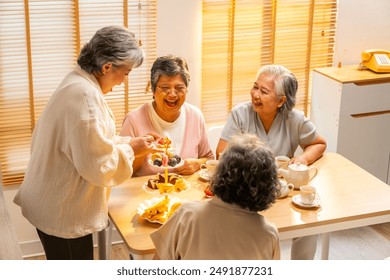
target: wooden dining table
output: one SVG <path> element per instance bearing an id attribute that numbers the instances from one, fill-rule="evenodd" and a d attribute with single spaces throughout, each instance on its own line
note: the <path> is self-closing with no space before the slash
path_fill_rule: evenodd
<path id="1" fill-rule="evenodd" d="M 304 208 L 292 202 L 292 197 L 299 194 L 299 190 L 293 190 L 287 197 L 276 200 L 272 207 L 260 213 L 264 216 L 278 228 L 279 234 L 281 240 L 317 234 L 322 234 L 322 259 L 329 259 L 330 232 L 390 222 L 390 186 L 369 173 L 344 157 L 336 153 L 326 153 L 312 165 L 318 168 L 318 173 L 309 183 L 317 188 L 320 201 L 320 206 L 312 208 Z M 137 211 L 138 206 L 142 203 L 159 195 L 145 191 L 144 185 L 151 176 L 132 178 L 121 185 L 112 188 L 109 200 L 109 214 L 110 220 L 116 228 L 130 252 L 130 257 L 136 259 L 148 259 L 156 252 L 150 234 L 159 228 L 160 224 L 151 223 L 142 219 Z M 183 201 L 206 200 L 203 189 L 209 184 L 203 180 L 196 173 L 190 176 L 185 176 L 186 180 L 190 183 L 190 187 L 186 190 L 173 195 Z"/>

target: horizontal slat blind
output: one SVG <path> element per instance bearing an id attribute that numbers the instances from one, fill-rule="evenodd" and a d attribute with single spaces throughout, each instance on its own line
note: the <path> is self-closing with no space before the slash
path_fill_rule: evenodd
<path id="1" fill-rule="evenodd" d="M 156 52 L 157 48 L 156 40 L 157 20 L 157 6 L 156 1 L 143 1 L 137 5 L 134 3 L 129 1 L 128 8 L 129 28 L 137 34 L 139 34 L 143 50 L 145 51 L 147 57 L 143 64 L 141 65 L 140 70 L 134 71 L 129 77 L 129 87 L 127 104 L 128 108 L 125 113 L 134 109 L 148 101 L 152 100 L 152 95 L 149 91 L 146 95 L 146 90 L 150 76 L 150 70 L 153 63 L 157 56 Z M 122 123 L 124 116 L 124 114 L 121 119 L 117 121 L 118 129 Z M 141 5 L 140 10 L 137 6 Z"/>
<path id="2" fill-rule="evenodd" d="M 299 84 L 297 96 L 296 108 L 304 110 L 307 115 L 311 101 L 310 94 L 311 68 L 332 66 L 337 8 L 337 0 L 297 0 L 293 1 L 283 0 L 247 0 L 243 1 L 237 0 L 224 1 L 220 0 L 203 0 L 202 82 L 202 110 L 208 124 L 223 124 L 232 107 L 239 103 L 250 100 L 250 89 L 254 82 L 257 70 L 263 65 L 274 63 L 283 65 L 290 69 L 297 77 Z M 218 107 L 225 110 L 214 110 Z"/>
<path id="3" fill-rule="evenodd" d="M 29 60 L 26 39 L 26 35 L 25 12 L 24 1 L 0 1 L 0 66 L 0 161 L 4 186 L 19 181 L 23 178 L 24 170 L 28 160 L 29 146 L 32 129 L 32 123 L 31 118 L 35 118 L 30 109 L 30 81 Z"/>
<path id="4" fill-rule="evenodd" d="M 35 0 L 2 0 L 0 4 L 0 160 L 4 186 L 18 184 L 22 181 L 25 169 L 29 159 L 31 136 L 34 126 L 52 93 L 67 73 L 75 67 L 78 54 L 83 45 L 90 39 L 97 29 L 107 25 L 117 25 L 128 26 L 142 42 L 142 46 L 146 54 L 146 60 L 141 67 L 133 70 L 130 74 L 126 85 L 115 87 L 113 92 L 105 96 L 115 116 L 118 130 L 126 113 L 147 100 L 151 99 L 150 95 L 144 94 L 149 77 L 150 64 L 156 59 L 156 0 L 145 1 L 131 0 L 104 0 L 100 1 L 84 0 L 41 1 Z"/>

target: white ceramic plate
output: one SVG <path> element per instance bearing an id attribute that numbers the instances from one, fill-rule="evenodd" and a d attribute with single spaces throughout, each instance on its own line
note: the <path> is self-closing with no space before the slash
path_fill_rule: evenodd
<path id="1" fill-rule="evenodd" d="M 316 197 L 312 204 L 306 204 L 302 203 L 301 196 L 300 194 L 299 194 L 292 197 L 292 202 L 297 205 L 304 208 L 315 208 L 320 206 L 321 202 L 321 200 L 317 194 Z"/>
<path id="2" fill-rule="evenodd" d="M 150 194 L 157 195 L 164 195 L 168 194 L 169 195 L 170 193 L 160 193 L 159 189 L 152 189 L 148 187 L 148 183 L 147 182 L 143 184 L 142 189 L 146 192 Z M 182 191 L 178 192 L 174 190 L 173 193 L 180 193 L 186 191 L 190 188 L 190 185 L 188 181 L 184 179 L 184 181 L 187 186 L 188 187 L 184 190 L 180 190 Z"/>
<path id="3" fill-rule="evenodd" d="M 137 213 L 141 216 L 144 212 L 147 209 L 156 204 L 164 199 L 164 197 L 155 197 L 155 198 L 147 200 L 144 201 L 140 203 L 137 209 Z M 171 197 L 170 200 L 168 207 L 168 211 L 165 215 L 168 213 L 172 205 L 178 202 L 182 202 L 184 201 L 180 199 L 175 197 Z M 154 220 L 144 219 L 151 223 L 155 223 L 162 224 L 164 223 L 156 220 Z"/>
<path id="4" fill-rule="evenodd" d="M 283 199 L 287 197 L 289 193 L 290 192 L 288 192 L 284 193 L 284 194 L 277 197 L 277 199 Z"/>

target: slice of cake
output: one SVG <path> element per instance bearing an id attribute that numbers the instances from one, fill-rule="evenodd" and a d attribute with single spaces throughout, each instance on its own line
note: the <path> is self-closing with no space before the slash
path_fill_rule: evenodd
<path id="1" fill-rule="evenodd" d="M 148 188 L 155 190 L 159 189 L 161 194 L 162 193 L 169 193 L 173 191 L 179 192 L 183 190 L 187 189 L 187 184 L 184 178 L 180 175 L 173 173 L 169 173 L 168 176 L 168 181 L 166 184 L 165 179 L 165 178 L 163 174 L 157 173 L 155 177 L 154 178 L 150 178 L 147 183 Z"/>

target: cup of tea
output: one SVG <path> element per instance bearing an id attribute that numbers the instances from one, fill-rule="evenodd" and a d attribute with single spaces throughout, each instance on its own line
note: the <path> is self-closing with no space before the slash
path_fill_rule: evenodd
<path id="1" fill-rule="evenodd" d="M 207 160 L 203 165 L 202 163 L 200 167 L 203 171 L 207 172 L 208 176 L 211 177 L 214 173 L 216 168 L 219 163 L 219 160 L 215 160 L 214 159 L 210 160 Z"/>
<path id="2" fill-rule="evenodd" d="M 275 161 L 277 168 L 286 168 L 288 164 L 288 163 L 290 160 L 290 158 L 286 156 L 276 156 L 275 159 Z"/>
<path id="3" fill-rule="evenodd" d="M 309 205 L 313 204 L 316 198 L 316 188 L 313 186 L 307 185 L 305 185 L 300 187 L 300 192 L 301 200 L 303 204 Z"/>

